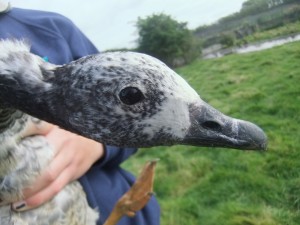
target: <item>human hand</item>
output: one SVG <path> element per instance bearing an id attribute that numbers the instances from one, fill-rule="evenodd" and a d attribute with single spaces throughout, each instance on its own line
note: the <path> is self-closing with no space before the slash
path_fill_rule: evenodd
<path id="1" fill-rule="evenodd" d="M 12 207 L 14 210 L 21 211 L 37 207 L 41 205 L 49 200 L 62 190 L 64 186 L 80 177 L 99 159 L 104 156 L 104 148 L 102 144 L 61 129 L 45 122 L 41 122 L 40 124 L 31 126 L 27 128 L 23 135 L 25 137 L 34 134 L 39 134 L 44 135 L 54 149 L 54 157 L 47 168 L 45 170 L 37 179 L 35 183 L 29 188 L 23 189 L 24 200 L 19 202 L 13 203 Z"/>

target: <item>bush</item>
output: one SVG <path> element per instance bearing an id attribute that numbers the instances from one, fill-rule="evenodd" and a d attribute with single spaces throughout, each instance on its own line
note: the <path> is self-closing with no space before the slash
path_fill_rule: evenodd
<path id="1" fill-rule="evenodd" d="M 235 39 L 233 35 L 227 34 L 221 34 L 221 38 L 220 42 L 223 46 L 227 47 L 231 47 L 234 46 L 235 42 Z"/>
<path id="2" fill-rule="evenodd" d="M 139 37 L 138 40 L 138 51 L 148 54 L 160 59 L 167 64 L 172 67 L 188 63 L 200 55 L 200 46 L 198 41 L 194 37 L 191 31 L 187 27 L 187 23 L 180 23 L 173 19 L 169 16 L 164 14 L 155 14 L 144 19 L 139 18 L 136 25 L 137 25 Z"/>

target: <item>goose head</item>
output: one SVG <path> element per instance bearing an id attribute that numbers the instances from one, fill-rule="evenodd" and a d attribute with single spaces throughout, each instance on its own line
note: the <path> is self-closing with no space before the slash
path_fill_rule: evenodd
<path id="1" fill-rule="evenodd" d="M 241 149 L 265 150 L 267 143 L 267 138 L 263 131 L 255 124 L 226 116 L 202 100 L 193 88 L 181 77 L 159 60 L 145 54 L 130 52 L 115 52 L 91 55 L 61 66 L 49 64 L 25 49 L 14 47 L 14 51 L 5 50 L 10 54 L 0 54 L 0 104 L 6 107 L 15 108 L 79 134 L 110 145 L 133 147 L 148 147 L 160 145 L 173 145 L 178 144 L 200 146 L 214 146 Z"/>

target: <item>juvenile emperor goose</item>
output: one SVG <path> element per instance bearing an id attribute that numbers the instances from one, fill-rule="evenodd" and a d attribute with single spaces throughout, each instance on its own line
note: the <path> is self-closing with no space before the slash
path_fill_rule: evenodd
<path id="1" fill-rule="evenodd" d="M 148 147 L 160 145 L 170 145 L 179 144 L 201 146 L 216 146 L 243 149 L 262 150 L 266 148 L 266 136 L 260 128 L 253 124 L 245 121 L 234 119 L 224 115 L 204 102 L 192 88 L 179 76 L 160 61 L 144 54 L 128 52 L 122 52 L 99 54 L 85 57 L 66 65 L 58 66 L 45 62 L 39 57 L 30 53 L 28 46 L 21 41 L 0 41 L 0 187 L 0 197 L 3 206 L 0 207 L 0 224 L 94 224 L 97 217 L 96 213 L 88 207 L 78 184 L 75 182 L 68 186 L 56 197 L 46 204 L 37 209 L 19 214 L 12 211 L 9 206 L 3 203 L 20 200 L 22 188 L 28 187 L 52 157 L 52 152 L 43 137 L 37 136 L 21 139 L 22 131 L 27 123 L 35 117 L 56 124 L 65 129 L 107 144 L 128 147 Z"/>

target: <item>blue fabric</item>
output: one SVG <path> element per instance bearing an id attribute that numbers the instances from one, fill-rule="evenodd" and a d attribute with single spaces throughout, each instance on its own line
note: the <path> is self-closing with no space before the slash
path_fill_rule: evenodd
<path id="1" fill-rule="evenodd" d="M 58 14 L 34 10 L 29 10 L 14 8 L 7 13 L 0 14 L 0 39 L 9 38 L 20 39 L 24 39 L 30 43 L 32 47 L 32 52 L 43 57 L 47 58 L 49 62 L 56 64 L 64 64 L 89 54 L 93 54 L 99 52 L 96 48 L 78 28 L 68 19 Z M 95 208 L 99 209 L 101 215 L 98 225 L 102 224 L 108 216 L 117 201 L 130 187 L 135 179 L 131 174 L 120 167 L 121 163 L 137 151 L 136 149 L 127 148 L 125 149 L 109 146 L 105 146 L 106 152 L 104 158 L 95 163 L 89 171 L 84 176 L 79 179 L 86 193 L 90 205 Z M 159 225 L 160 210 L 156 199 L 153 197 L 144 209 L 138 212 L 134 218 L 125 217 L 117 224 L 122 225 Z"/>

